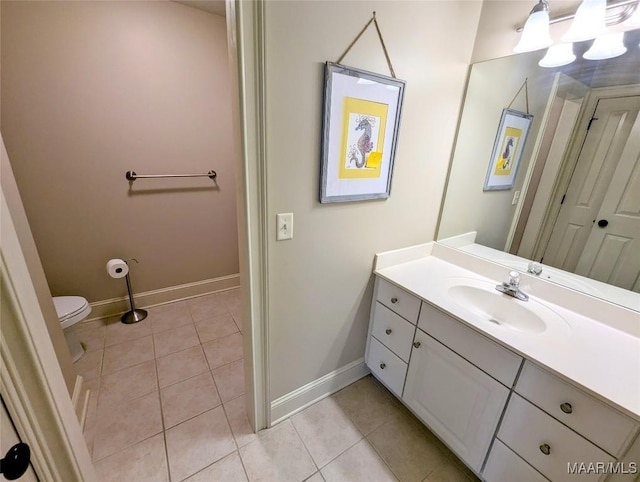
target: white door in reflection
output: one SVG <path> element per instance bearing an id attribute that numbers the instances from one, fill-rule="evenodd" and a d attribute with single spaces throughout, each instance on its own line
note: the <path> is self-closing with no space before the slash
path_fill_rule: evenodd
<path id="1" fill-rule="evenodd" d="M 634 147 L 638 142 L 637 120 L 640 107 L 640 96 L 621 97 L 601 99 L 597 105 L 590 128 L 586 137 L 560 211 L 544 255 L 544 263 L 629 289 L 633 288 L 640 266 L 631 261 L 634 249 L 638 253 L 638 246 L 633 246 L 640 241 L 638 206 L 640 202 L 638 192 L 639 179 L 634 182 L 627 176 L 640 174 L 636 166 L 638 154 L 633 155 Z M 624 208 L 618 215 L 614 216 L 612 212 L 618 212 L 624 197 Z M 635 214 L 629 215 L 635 208 Z"/>
<path id="2" fill-rule="evenodd" d="M 640 115 L 635 121 L 598 214 L 593 224 L 583 252 L 577 264 L 576 273 L 584 276 L 638 292 L 640 292 L 640 222 Z"/>

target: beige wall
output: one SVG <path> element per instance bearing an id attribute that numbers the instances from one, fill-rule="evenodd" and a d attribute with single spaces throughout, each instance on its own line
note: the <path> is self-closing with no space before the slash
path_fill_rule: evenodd
<path id="1" fill-rule="evenodd" d="M 2 192 L 6 200 L 10 213 L 25 259 L 31 280 L 33 284 L 52 344 L 62 372 L 69 394 L 73 394 L 77 373 L 72 361 L 70 353 L 53 304 L 50 292 L 37 249 L 34 241 L 10 164 L 2 137 L 0 135 L 0 177 Z"/>
<path id="2" fill-rule="evenodd" d="M 230 95 L 225 18 L 171 2 L 2 2 L 2 132 L 40 255 L 53 295 L 74 294 L 96 301 L 126 295 L 125 283 L 106 276 L 105 262 L 112 257 L 136 257 L 141 263 L 133 268 L 134 291 L 141 292 L 238 273 L 238 259 Z M 149 174 L 206 172 L 211 168 L 218 172 L 218 190 L 209 179 L 137 180 L 131 189 L 124 176 L 127 169 Z"/>
<path id="3" fill-rule="evenodd" d="M 372 261 L 376 252 L 432 241 L 480 10 L 480 2 L 431 1 L 427 2 L 279 1 L 266 3 L 266 61 L 268 66 L 266 82 L 269 246 L 269 295 L 270 387 L 273 400 L 363 356 L 372 292 Z M 375 10 L 397 76 L 407 82 L 391 195 L 389 200 L 322 205 L 318 201 L 324 61 L 337 59 L 368 20 Z M 373 25 L 342 62 L 347 65 L 388 74 L 388 69 Z M 275 221 L 277 212 L 294 212 L 294 240 L 276 242 Z"/>

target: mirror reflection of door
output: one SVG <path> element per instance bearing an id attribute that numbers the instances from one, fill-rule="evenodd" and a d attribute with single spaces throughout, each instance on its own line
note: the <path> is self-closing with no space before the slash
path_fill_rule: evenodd
<path id="1" fill-rule="evenodd" d="M 640 121 L 637 116 L 640 109 L 640 95 L 600 99 L 581 150 L 565 197 L 543 257 L 544 263 L 625 288 L 638 290 L 640 286 L 634 286 L 640 272 L 640 260 L 634 260 L 632 254 L 640 242 L 640 168 L 638 159 L 640 155 Z"/>
<path id="2" fill-rule="evenodd" d="M 0 457 L 5 457 L 5 455 L 9 450 L 13 446 L 21 441 L 17 433 L 13 423 L 7 411 L 2 398 L 0 398 Z M 19 478 L 20 482 L 38 482 L 38 479 L 31 465 L 24 474 Z M 0 474 L 0 480 L 5 480 L 4 476 Z"/>

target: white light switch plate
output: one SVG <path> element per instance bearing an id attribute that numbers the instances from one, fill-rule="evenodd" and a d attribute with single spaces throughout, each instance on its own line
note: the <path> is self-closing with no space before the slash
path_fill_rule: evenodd
<path id="1" fill-rule="evenodd" d="M 293 213 L 282 213 L 277 215 L 277 233 L 276 240 L 285 240 L 293 238 Z"/>
<path id="2" fill-rule="evenodd" d="M 521 191 L 515 191 L 514 194 L 512 201 L 512 205 L 516 205 L 518 202 L 520 197 Z"/>

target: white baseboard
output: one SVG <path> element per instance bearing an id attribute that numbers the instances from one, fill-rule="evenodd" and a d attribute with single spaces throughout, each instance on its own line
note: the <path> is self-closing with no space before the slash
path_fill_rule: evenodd
<path id="1" fill-rule="evenodd" d="M 223 291 L 234 288 L 239 287 L 240 281 L 240 274 L 231 275 L 175 286 L 134 294 L 134 300 L 137 308 L 146 308 L 158 305 L 195 297 L 214 292 Z M 94 320 L 118 315 L 126 312 L 130 309 L 128 297 L 121 297 L 90 303 L 92 309 L 91 318 L 84 320 L 86 322 Z"/>
<path id="2" fill-rule="evenodd" d="M 316 402 L 332 394 L 363 377 L 370 373 L 364 362 L 364 358 L 359 358 L 353 362 L 338 369 L 299 388 L 271 402 L 271 426 L 291 416 Z"/>

